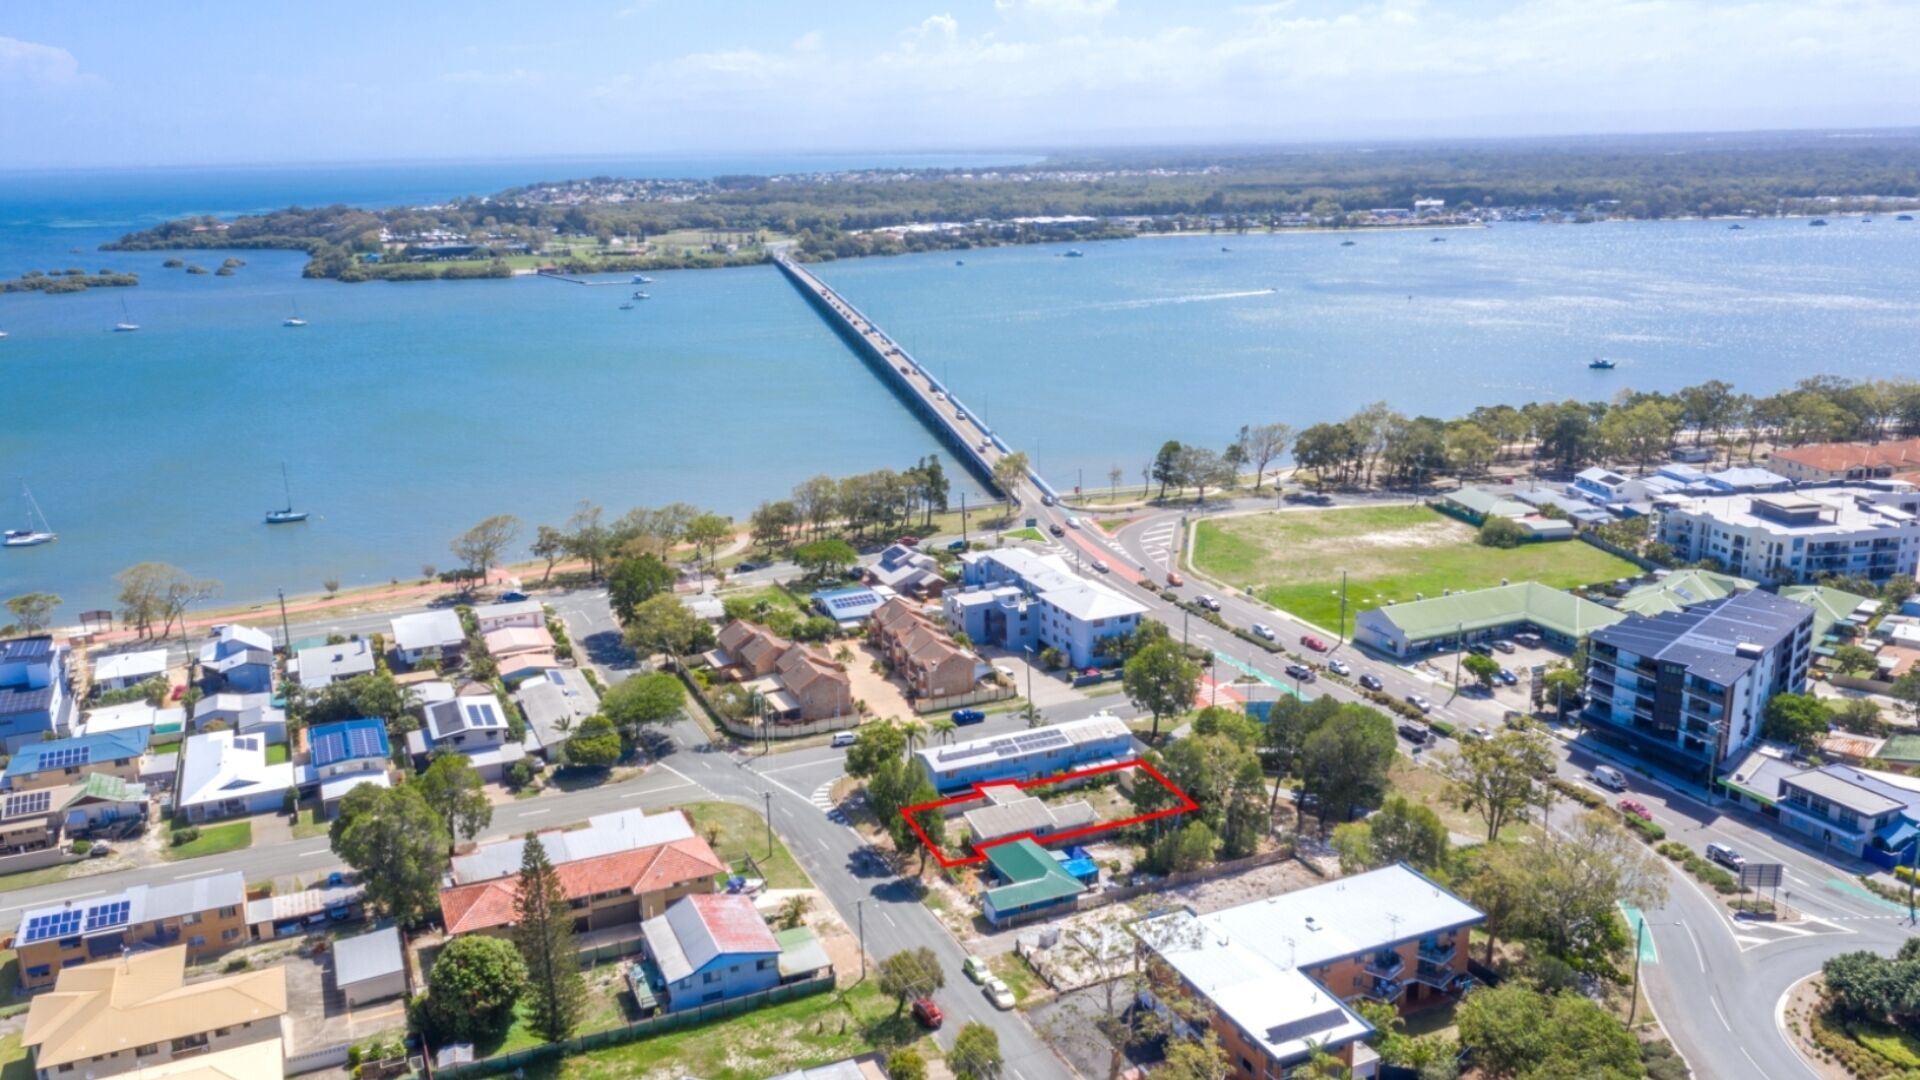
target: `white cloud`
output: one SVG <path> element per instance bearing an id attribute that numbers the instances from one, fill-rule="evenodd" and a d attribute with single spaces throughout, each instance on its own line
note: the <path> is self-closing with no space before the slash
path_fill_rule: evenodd
<path id="1" fill-rule="evenodd" d="M 820 51 L 824 43 L 824 36 L 820 30 L 810 30 L 796 38 L 791 47 L 792 51 L 799 53 L 814 53 Z"/>
<path id="2" fill-rule="evenodd" d="M 78 60 L 65 48 L 0 36 L 0 81 L 50 89 L 69 87 L 94 78 L 81 71 Z"/>
<path id="3" fill-rule="evenodd" d="M 461 84 L 488 85 L 526 85 L 545 81 L 544 73 L 531 69 L 516 67 L 507 69 L 466 69 L 443 73 L 439 77 L 442 82 Z"/>

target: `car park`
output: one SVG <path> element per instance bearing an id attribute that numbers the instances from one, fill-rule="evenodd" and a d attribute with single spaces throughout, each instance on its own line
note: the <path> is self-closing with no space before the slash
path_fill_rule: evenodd
<path id="1" fill-rule="evenodd" d="M 1706 844 L 1705 851 L 1708 859 L 1736 872 L 1742 871 L 1747 862 L 1738 851 L 1727 845 L 1715 842 Z"/>
<path id="2" fill-rule="evenodd" d="M 931 998 L 921 997 L 913 1002 L 911 1010 L 914 1020 L 922 1026 L 930 1030 L 940 1028 L 944 1019 L 944 1015 L 940 1008 Z"/>
<path id="3" fill-rule="evenodd" d="M 1327 666 L 1329 670 L 1335 674 L 1343 676 L 1351 676 L 1351 668 L 1344 660 L 1334 659 L 1329 661 Z"/>
<path id="4" fill-rule="evenodd" d="M 1417 693 L 1410 693 L 1405 696 L 1405 701 L 1424 713 L 1430 712 L 1432 708 L 1431 702 L 1423 696 Z"/>
<path id="5" fill-rule="evenodd" d="M 1257 622 L 1252 624 L 1250 628 L 1252 633 L 1261 638 L 1267 640 L 1274 640 L 1276 635 L 1272 627 L 1266 624 Z"/>
<path id="6" fill-rule="evenodd" d="M 1300 643 L 1305 647 L 1316 652 L 1327 652 L 1330 648 L 1325 641 L 1313 635 L 1309 634 L 1301 636 Z"/>
<path id="7" fill-rule="evenodd" d="M 1288 676 L 1300 682 L 1308 682 L 1315 681 L 1316 676 L 1311 668 L 1303 664 L 1293 663 L 1286 666 L 1285 671 Z"/>
<path id="8" fill-rule="evenodd" d="M 833 734 L 830 743 L 832 747 L 842 747 L 854 745 L 858 739 L 855 733 L 850 731 L 841 731 Z"/>
<path id="9" fill-rule="evenodd" d="M 963 708 L 952 711 L 951 718 L 956 725 L 966 725 L 983 722 L 986 718 L 986 714 L 983 710 L 972 708 Z"/>
<path id="10" fill-rule="evenodd" d="M 983 994 L 996 1009 L 1007 1010 L 1014 1008 L 1016 1001 L 1014 994 L 1005 982 L 996 976 L 988 975 L 983 983 Z"/>
<path id="11" fill-rule="evenodd" d="M 971 981 L 977 984 L 983 983 L 990 975 L 986 962 L 981 957 L 969 956 L 963 961 L 962 970 L 966 977 Z"/>
<path id="12" fill-rule="evenodd" d="M 1540 647 L 1543 643 L 1543 639 L 1539 634 L 1531 632 L 1522 632 L 1514 634 L 1512 640 L 1518 644 L 1534 648 Z"/>
<path id="13" fill-rule="evenodd" d="M 1590 774 L 1591 781 L 1597 786 L 1617 792 L 1626 790 L 1627 782 L 1624 776 L 1619 770 L 1607 765 L 1600 765 L 1593 768 Z"/>
<path id="14" fill-rule="evenodd" d="M 1377 692 L 1383 690 L 1383 682 L 1379 677 L 1370 673 L 1360 675 L 1358 681 L 1360 686 L 1364 689 Z"/>
<path id="15" fill-rule="evenodd" d="M 1623 813 L 1648 821 L 1652 821 L 1653 817 L 1650 811 L 1642 802 L 1629 798 L 1623 798 L 1617 802 L 1618 809 Z"/>
<path id="16" fill-rule="evenodd" d="M 1408 721 L 1400 724 L 1397 729 L 1400 735 L 1416 745 L 1425 744 L 1431 737 L 1431 730 L 1424 725 Z"/>
<path id="17" fill-rule="evenodd" d="M 1476 655 L 1487 656 L 1491 655 L 1492 647 L 1488 644 L 1484 642 L 1477 642 L 1468 646 L 1468 651 Z"/>

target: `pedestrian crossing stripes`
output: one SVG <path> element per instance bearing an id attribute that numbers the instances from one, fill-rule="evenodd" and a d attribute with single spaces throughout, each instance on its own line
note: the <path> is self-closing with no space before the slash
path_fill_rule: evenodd
<path id="1" fill-rule="evenodd" d="M 832 813 L 836 807 L 831 798 L 831 791 L 834 781 L 829 781 L 820 785 L 810 796 L 809 801 L 824 813 Z"/>

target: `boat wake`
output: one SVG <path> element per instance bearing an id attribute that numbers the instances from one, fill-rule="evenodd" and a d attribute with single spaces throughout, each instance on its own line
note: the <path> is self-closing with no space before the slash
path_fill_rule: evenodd
<path id="1" fill-rule="evenodd" d="M 1175 304 L 1220 301 L 1272 295 L 1279 291 L 1274 288 L 1188 295 L 1182 296 L 1147 298 L 1135 300 L 1119 301 L 1091 304 L 1092 308 L 1113 310 L 1139 308 Z"/>

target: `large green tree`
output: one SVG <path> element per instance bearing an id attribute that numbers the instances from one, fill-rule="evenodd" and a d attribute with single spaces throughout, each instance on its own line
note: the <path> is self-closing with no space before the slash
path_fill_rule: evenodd
<path id="1" fill-rule="evenodd" d="M 896 1014 L 904 1010 L 909 1000 L 935 993 L 945 985 L 944 971 L 933 951 L 925 946 L 914 946 L 894 953 L 881 960 L 878 966 L 878 986 L 882 994 L 896 998 Z"/>
<path id="2" fill-rule="evenodd" d="M 845 767 L 849 775 L 863 779 L 872 777 L 887 763 L 901 760 L 905 754 L 906 738 L 899 725 L 891 721 L 875 721 L 862 725 L 857 732 L 854 744 L 848 748 L 845 757 Z"/>
<path id="3" fill-rule="evenodd" d="M 1767 738 L 1809 749 L 1828 733 L 1832 710 L 1826 703 L 1811 694 L 1784 693 L 1774 695 L 1765 705 L 1762 734 Z"/>
<path id="4" fill-rule="evenodd" d="M 480 1041 L 504 1032 L 513 1021 L 515 1006 L 526 987 L 527 969 L 517 949 L 507 940 L 479 934 L 457 936 L 440 949 L 428 974 L 428 1010 L 441 1041 Z"/>
<path id="5" fill-rule="evenodd" d="M 631 739 L 644 725 L 668 722 L 679 717 L 684 709 L 686 696 L 684 687 L 677 676 L 667 673 L 651 673 L 633 676 L 610 688 L 602 700 L 600 711 Z"/>
<path id="6" fill-rule="evenodd" d="M 1526 808 L 1536 801 L 1536 788 L 1541 778 L 1551 774 L 1554 765 L 1551 737 L 1536 728 L 1504 731 L 1488 739 L 1466 740 L 1455 753 L 1440 755 L 1440 770 L 1449 780 L 1448 795 L 1461 809 L 1478 813 L 1487 829 L 1487 841 L 1492 842 L 1509 820 L 1524 819 Z"/>
<path id="7" fill-rule="evenodd" d="M 585 984 L 580 974 L 578 950 L 574 937 L 574 914 L 554 868 L 538 835 L 526 837 L 514 908 L 513 940 L 525 965 L 528 977 L 526 1011 L 529 1029 L 550 1043 L 568 1039 L 583 1018 L 588 1002 Z"/>
<path id="8" fill-rule="evenodd" d="M 643 654 L 662 653 L 675 658 L 684 657 L 711 641 L 713 634 L 711 626 L 696 616 L 672 593 L 664 593 L 652 597 L 639 605 L 625 627 L 623 636 L 628 646 Z"/>
<path id="9" fill-rule="evenodd" d="M 676 579 L 675 571 L 660 559 L 650 553 L 620 559 L 614 563 L 609 575 L 608 594 L 610 607 L 623 624 L 630 623 L 641 605 L 654 597 L 671 591 Z"/>
<path id="10" fill-rule="evenodd" d="M 438 754 L 415 782 L 427 804 L 442 821 L 451 847 L 461 839 L 473 839 L 492 822 L 492 805 L 485 792 L 483 780 L 466 755 L 450 752 Z"/>
<path id="11" fill-rule="evenodd" d="M 792 559 L 810 577 L 823 578 L 841 573 L 858 562 L 858 553 L 849 542 L 835 538 L 827 538 L 800 545 L 792 551 Z"/>
<path id="12" fill-rule="evenodd" d="M 307 726 L 360 718 L 376 718 L 386 721 L 390 733 L 399 734 L 418 726 L 418 721 L 409 712 L 412 701 L 411 693 L 388 672 L 378 671 L 331 683 L 313 695 L 302 695 L 303 702 L 298 711 L 299 719 Z"/>
<path id="13" fill-rule="evenodd" d="M 997 1033 L 985 1024 L 971 1021 L 963 1025 L 956 1037 L 949 1060 L 957 1080 L 995 1080 L 1004 1064 Z"/>
<path id="14" fill-rule="evenodd" d="M 624 750 L 618 730 L 607 717 L 596 714 L 587 717 L 576 726 L 566 744 L 565 756 L 568 764 L 584 768 L 607 768 L 618 762 Z"/>
<path id="15" fill-rule="evenodd" d="M 1313 731 L 1305 741 L 1301 756 L 1301 774 L 1304 790 L 1318 799 L 1318 818 L 1323 831 L 1329 818 L 1344 823 L 1356 807 L 1371 805 L 1383 797 L 1397 745 L 1391 720 L 1375 709 L 1357 704 L 1344 704 L 1336 718 Z"/>
<path id="16" fill-rule="evenodd" d="M 1645 1075 L 1638 1041 L 1626 1027 L 1589 998 L 1572 991 L 1548 995 L 1516 981 L 1494 988 L 1475 989 L 1462 1001 L 1456 1013 L 1461 1045 L 1473 1052 L 1475 1065 L 1494 1080 L 1634 1080 Z"/>
<path id="17" fill-rule="evenodd" d="M 439 886 L 449 861 L 449 837 L 441 820 L 414 783 L 390 789 L 366 783 L 349 790 L 329 831 L 332 850 L 357 873 L 366 888 L 366 901 L 404 925 L 415 925 L 438 910 Z"/>
<path id="18" fill-rule="evenodd" d="M 6 608 L 13 621 L 15 632 L 24 635 L 34 635 L 47 627 L 52 613 L 63 601 L 58 595 L 46 592 L 31 592 L 13 597 L 6 601 Z"/>
<path id="19" fill-rule="evenodd" d="M 485 519 L 450 542 L 451 552 L 465 564 L 471 575 L 470 583 L 484 582 L 490 569 L 497 563 L 502 555 L 519 537 L 521 530 L 520 520 L 512 514 L 499 514 Z"/>
<path id="20" fill-rule="evenodd" d="M 1165 717 L 1180 714 L 1192 708 L 1198 686 L 1199 666 L 1185 656 L 1178 645 L 1170 641 L 1159 641 L 1139 649 L 1125 664 L 1123 670 L 1123 687 L 1128 697 L 1136 706 L 1149 712 L 1152 718 L 1153 739 L 1158 740 L 1160 722 Z"/>

